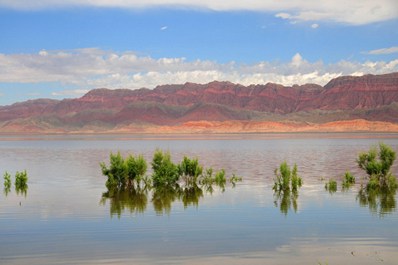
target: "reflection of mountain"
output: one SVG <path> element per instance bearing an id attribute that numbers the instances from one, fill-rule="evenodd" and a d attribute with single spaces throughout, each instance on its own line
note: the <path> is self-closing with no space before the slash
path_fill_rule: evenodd
<path id="1" fill-rule="evenodd" d="M 382 130 L 398 130 L 398 73 L 383 75 L 368 75 L 360 77 L 340 77 L 332 80 L 324 87 L 313 84 L 288 87 L 270 83 L 263 85 L 244 86 L 227 82 L 214 82 L 202 85 L 190 83 L 179 85 L 163 85 L 152 90 L 146 89 L 132 90 L 122 89 L 118 90 L 96 89 L 77 99 L 53 100 L 41 99 L 0 107 L 0 130 L 4 132 L 19 131 L 47 132 L 84 131 L 97 130 L 118 132 L 137 131 L 158 131 L 160 125 L 162 130 L 177 131 L 218 131 L 244 130 L 261 131 L 308 130 L 330 130 L 334 128 L 371 130 L 373 125 Z M 390 123 L 370 123 L 361 120 L 385 122 Z M 335 122 L 344 120 L 353 122 Z"/>

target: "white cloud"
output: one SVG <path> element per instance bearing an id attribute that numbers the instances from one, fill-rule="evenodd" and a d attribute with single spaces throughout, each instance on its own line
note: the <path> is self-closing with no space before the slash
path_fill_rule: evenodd
<path id="1" fill-rule="evenodd" d="M 315 29 L 319 27 L 319 24 L 315 23 L 311 25 L 311 28 Z"/>
<path id="2" fill-rule="evenodd" d="M 0 82 L 32 83 L 55 82 L 59 83 L 67 90 L 54 93 L 53 96 L 78 96 L 84 94 L 89 89 L 100 87 L 113 88 L 128 88 L 135 89 L 144 87 L 151 88 L 163 84 L 181 84 L 186 82 L 207 83 L 215 80 L 228 81 L 245 85 L 256 84 L 263 84 L 271 82 L 287 85 L 313 83 L 324 85 L 331 79 L 340 75 L 363 74 L 380 74 L 398 71 L 398 60 L 387 61 L 367 61 L 362 63 L 349 61 L 342 61 L 331 64 L 326 64 L 321 61 L 310 62 L 304 59 L 300 53 L 293 55 L 290 62 L 275 62 L 261 61 L 251 64 L 242 64 L 231 62 L 221 64 L 213 61 L 200 60 L 188 61 L 184 58 L 161 58 L 157 59 L 146 56 L 139 56 L 131 51 L 120 53 L 91 48 L 87 49 L 52 51 L 46 51 L 45 57 L 42 52 L 34 54 L 0 54 Z"/>
<path id="3" fill-rule="evenodd" d="M 86 7 L 100 7 L 104 8 L 111 7 L 137 9 L 157 7 L 189 8 L 200 9 L 207 9 L 217 11 L 250 10 L 256 12 L 265 12 L 277 14 L 277 17 L 285 19 L 308 21 L 317 21 L 324 20 L 340 22 L 352 24 L 364 24 L 398 18 L 398 1 L 394 0 L 349 0 L 288 0 L 284 1 L 266 0 L 237 0 L 233 1 L 217 0 L 95 0 L 42 0 L 38 1 L 26 0 L 0 0 L 0 7 L 12 8 L 22 10 L 33 10 L 53 8 L 60 8 L 81 6 Z"/>
<path id="4" fill-rule="evenodd" d="M 299 67 L 303 62 L 303 60 L 302 56 L 298 53 L 296 53 L 292 58 L 291 64 L 295 67 Z"/>
<path id="5" fill-rule="evenodd" d="M 54 96 L 80 96 L 85 94 L 90 91 L 89 90 L 83 89 L 77 89 L 73 90 L 66 90 L 54 92 L 51 93 L 53 97 Z"/>
<path id="6" fill-rule="evenodd" d="M 169 28 L 166 26 L 164 26 L 159 29 L 162 31 L 163 31 Z"/>
<path id="7" fill-rule="evenodd" d="M 275 16 L 275 17 L 285 19 L 290 19 L 292 16 L 288 13 L 280 12 L 282 13 L 277 13 Z"/>
<path id="8" fill-rule="evenodd" d="M 398 46 L 394 46 L 394 47 L 385 48 L 377 49 L 366 52 L 365 53 L 367 54 L 376 55 L 389 54 L 398 53 Z"/>

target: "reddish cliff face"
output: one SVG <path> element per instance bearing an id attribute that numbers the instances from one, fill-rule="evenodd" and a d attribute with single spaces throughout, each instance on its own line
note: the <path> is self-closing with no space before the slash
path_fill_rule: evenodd
<path id="1" fill-rule="evenodd" d="M 32 100 L 7 106 L 0 107 L 0 129 L 8 124 L 22 124 L 26 122 L 39 127 L 45 123 L 47 127 L 51 126 L 77 129 L 92 125 L 112 128 L 123 125 L 138 124 L 176 125 L 191 121 L 219 121 L 238 120 L 273 121 L 284 120 L 321 123 L 339 120 L 356 119 L 364 119 L 378 121 L 386 121 L 398 123 L 398 73 L 382 75 L 367 75 L 360 77 L 345 76 L 334 79 L 323 87 L 315 84 L 297 85 L 289 87 L 271 83 L 263 85 L 252 85 L 247 87 L 229 82 L 213 82 L 206 84 L 187 83 L 182 85 L 167 85 L 159 86 L 152 90 L 148 89 L 131 90 L 125 89 L 112 90 L 104 89 L 95 89 L 80 98 L 59 101 L 46 99 Z"/>

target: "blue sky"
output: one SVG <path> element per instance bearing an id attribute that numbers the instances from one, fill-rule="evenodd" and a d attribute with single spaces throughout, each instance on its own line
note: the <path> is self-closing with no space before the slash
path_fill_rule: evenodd
<path id="1" fill-rule="evenodd" d="M 66 0 L 19 1 L 0 0 L 0 106 L 24 100 L 38 98 L 52 98 L 79 97 L 90 89 L 99 87 L 136 89 L 142 87 L 152 88 L 159 84 L 194 82 L 205 83 L 214 80 L 229 81 L 245 85 L 272 82 L 288 85 L 310 83 L 324 84 L 332 78 L 343 75 L 379 74 L 398 71 L 398 2 L 392 0 L 328 1 L 299 0 L 295 1 L 268 1 L 264 0 L 228 1 L 215 0 L 211 1 L 160 0 L 140 1 L 116 0 L 112 1 Z"/>

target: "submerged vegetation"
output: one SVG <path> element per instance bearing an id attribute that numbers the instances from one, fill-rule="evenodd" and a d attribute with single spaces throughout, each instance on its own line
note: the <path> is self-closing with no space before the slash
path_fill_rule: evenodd
<path id="1" fill-rule="evenodd" d="M 396 157 L 396 154 L 392 148 L 387 145 L 383 143 L 379 143 L 379 150 L 375 147 L 371 148 L 368 152 L 361 153 L 357 160 L 358 166 L 366 172 L 368 176 L 368 182 L 366 186 L 366 190 L 373 190 L 394 191 L 397 189 L 398 185 L 396 177 L 392 175 L 391 171 L 391 167 L 393 164 Z"/>
<path id="2" fill-rule="evenodd" d="M 358 166 L 366 172 L 368 181 L 360 190 L 357 197 L 361 206 L 369 206 L 370 210 L 375 213 L 379 213 L 381 215 L 391 212 L 396 208 L 396 202 L 395 197 L 398 186 L 396 177 L 391 173 L 391 168 L 396 158 L 396 152 L 390 147 L 383 143 L 379 143 L 380 146 L 371 148 L 368 152 L 361 153 L 357 160 Z"/>
<path id="3" fill-rule="evenodd" d="M 302 178 L 298 176 L 297 170 L 297 166 L 295 163 L 292 170 L 285 160 L 284 162 L 280 164 L 279 169 L 277 167 L 274 172 L 275 176 L 273 190 L 277 192 L 284 191 L 291 191 L 296 192 L 302 185 Z"/>
<path id="4" fill-rule="evenodd" d="M 15 186 L 15 190 L 17 194 L 21 194 L 26 196 L 28 188 L 28 178 L 26 170 L 20 172 L 17 171 L 15 174 L 15 180 L 14 184 Z M 11 190 L 12 183 L 11 179 L 11 175 L 7 172 L 5 172 L 3 177 L 4 179 L 4 192 L 7 197 L 8 194 Z"/>
<path id="5" fill-rule="evenodd" d="M 180 163 L 176 164 L 172 161 L 170 153 L 157 149 L 154 154 L 151 162 L 152 176 L 146 175 L 147 167 L 147 163 L 142 155 L 135 156 L 129 155 L 125 160 L 119 152 L 116 154 L 110 153 L 109 167 L 104 163 L 100 163 L 100 165 L 103 175 L 107 176 L 106 186 L 108 191 L 104 193 L 101 202 L 104 203 L 109 198 L 111 206 L 110 209 L 112 215 L 116 213 L 119 217 L 126 208 L 132 213 L 142 213 L 147 207 L 149 193 L 151 192 L 152 196 L 152 201 L 155 211 L 159 214 L 170 212 L 172 203 L 177 199 L 183 202 L 184 207 L 192 206 L 198 206 L 199 200 L 203 195 L 205 191 L 211 194 L 217 186 L 223 193 L 228 180 L 234 187 L 237 182 L 242 181 L 242 178 L 233 174 L 231 178 L 227 178 L 225 170 L 214 171 L 213 168 L 204 169 L 197 158 L 190 158 L 185 155 Z"/>
<path id="6" fill-rule="evenodd" d="M 359 168 L 365 171 L 367 175 L 364 179 L 365 183 L 361 183 L 357 196 L 360 206 L 368 206 L 372 212 L 382 215 L 389 213 L 395 210 L 396 204 L 395 196 L 398 189 L 397 177 L 392 174 L 391 169 L 396 157 L 395 151 L 387 145 L 383 143 L 379 143 L 378 147 L 373 147 L 367 152 L 360 153 L 356 161 Z M 342 191 L 348 191 L 356 182 L 356 178 L 351 172 L 346 171 L 341 184 L 342 188 Z M 331 178 L 328 183 L 325 184 L 325 189 L 332 194 L 337 191 L 337 182 Z"/>
<path id="7" fill-rule="evenodd" d="M 170 153 L 158 149 L 154 153 L 150 166 L 152 171 L 150 175 L 147 175 L 148 164 L 142 155 L 135 156 L 130 155 L 125 159 L 119 152 L 115 154 L 111 153 L 109 166 L 101 162 L 102 173 L 107 177 L 106 186 L 108 190 L 103 196 L 103 202 L 109 199 L 111 203 L 111 213 L 119 215 L 126 209 L 136 213 L 144 212 L 150 198 L 156 212 L 160 214 L 169 213 L 173 202 L 177 200 L 181 201 L 186 208 L 191 205 L 198 206 L 200 198 L 206 193 L 213 193 L 216 186 L 223 193 L 228 182 L 233 186 L 243 178 L 233 174 L 228 178 L 224 169 L 216 171 L 211 168 L 204 168 L 199 162 L 197 158 L 190 158 L 186 156 L 177 164 L 172 161 Z M 365 153 L 361 153 L 357 160 L 358 166 L 366 172 L 367 176 L 361 184 L 357 197 L 361 206 L 368 206 L 374 212 L 382 214 L 393 211 L 396 207 L 395 195 L 398 188 L 397 180 L 390 170 L 396 157 L 395 152 L 387 145 L 380 143 L 378 148 L 374 147 Z M 299 188 L 303 185 L 303 180 L 298 174 L 298 169 L 295 163 L 292 168 L 284 160 L 274 172 L 275 176 L 273 186 L 275 206 L 280 208 L 281 213 L 287 214 L 291 208 L 296 212 L 298 208 L 297 203 Z M 341 191 L 347 191 L 358 181 L 350 171 L 346 171 L 341 179 Z M 338 182 L 331 177 L 325 185 L 325 190 L 332 194 L 338 191 Z"/>
<path id="8" fill-rule="evenodd" d="M 7 172 L 5 172 L 4 177 L 4 192 L 7 197 L 8 194 L 11 190 L 11 186 L 12 184 L 11 179 L 11 175 Z"/>
<path id="9" fill-rule="evenodd" d="M 326 190 L 331 194 L 335 193 L 337 190 L 337 184 L 336 180 L 332 179 L 328 179 L 330 180 L 325 184 L 325 190 Z"/>
<path id="10" fill-rule="evenodd" d="M 301 177 L 298 174 L 297 166 L 295 163 L 292 170 L 290 167 L 285 160 L 284 162 L 280 164 L 279 168 L 276 168 L 274 172 L 275 176 L 273 189 L 275 198 L 274 203 L 277 207 L 279 202 L 279 207 L 282 213 L 286 215 L 291 207 L 292 205 L 295 212 L 297 211 L 297 206 L 298 190 L 302 185 L 303 182 Z"/>
<path id="11" fill-rule="evenodd" d="M 347 171 L 346 172 L 343 179 L 342 185 L 342 189 L 345 190 L 349 189 L 351 186 L 355 184 L 355 177 L 351 172 Z"/>

